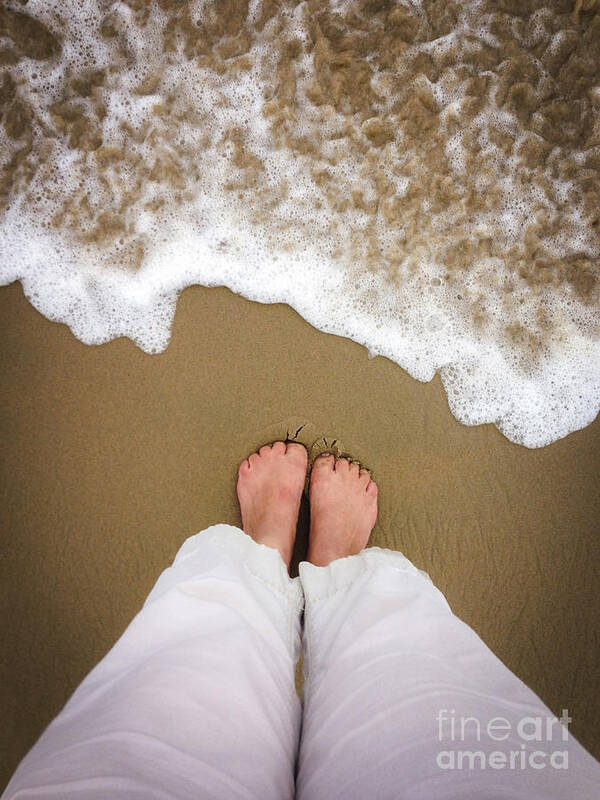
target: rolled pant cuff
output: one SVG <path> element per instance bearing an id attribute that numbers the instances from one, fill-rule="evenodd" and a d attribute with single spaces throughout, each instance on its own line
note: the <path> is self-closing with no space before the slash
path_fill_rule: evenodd
<path id="1" fill-rule="evenodd" d="M 291 578 L 279 551 L 273 548 L 258 543 L 236 526 L 220 523 L 209 527 L 185 540 L 177 553 L 173 562 L 174 567 L 206 546 L 214 546 L 220 548 L 236 562 L 241 563 L 248 574 L 265 584 L 272 590 L 283 596 L 292 608 L 303 608 L 303 594 L 299 578 Z"/>
<path id="2" fill-rule="evenodd" d="M 364 574 L 382 568 L 418 577 L 433 586 L 428 573 L 417 568 L 400 552 L 377 547 L 368 547 L 359 554 L 334 560 L 327 566 L 316 566 L 308 562 L 302 562 L 299 566 L 299 572 L 306 599 L 314 604 L 346 588 L 351 585 Z"/>

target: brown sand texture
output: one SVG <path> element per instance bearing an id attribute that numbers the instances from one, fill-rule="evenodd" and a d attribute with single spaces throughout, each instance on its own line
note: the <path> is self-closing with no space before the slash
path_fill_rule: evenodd
<path id="1" fill-rule="evenodd" d="M 402 551 L 433 578 L 454 609 L 515 672 L 558 714 L 567 707 L 573 719 L 572 732 L 595 756 L 599 757 L 600 674 L 598 656 L 600 544 L 600 421 L 543 449 L 529 450 L 508 442 L 493 426 L 463 427 L 451 416 L 439 379 L 422 385 L 385 358 L 369 359 L 363 346 L 313 329 L 286 305 L 256 305 L 224 289 L 188 288 L 180 298 L 171 344 L 162 355 L 147 356 L 126 338 L 96 348 L 82 345 L 65 326 L 47 321 L 25 301 L 19 283 L 1 291 L 3 410 L 0 708 L 0 786 L 5 784 L 20 759 L 83 678 L 121 634 L 185 538 L 213 522 L 240 523 L 235 493 L 236 466 L 247 454 L 268 441 L 295 436 L 314 453 L 331 446 L 369 466 L 380 487 L 380 516 L 370 544 Z M 306 544 L 308 513 L 302 508 L 296 561 Z"/>

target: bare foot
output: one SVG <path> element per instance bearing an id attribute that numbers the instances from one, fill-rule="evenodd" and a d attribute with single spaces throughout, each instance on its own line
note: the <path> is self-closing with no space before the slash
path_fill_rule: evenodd
<path id="1" fill-rule="evenodd" d="M 289 567 L 293 549 L 301 497 L 305 482 L 307 465 L 307 451 L 302 444 L 277 441 L 272 445 L 265 445 L 242 462 L 238 470 L 237 493 L 241 510 L 243 530 L 257 542 L 279 550 L 285 564 Z"/>
<path id="2" fill-rule="evenodd" d="M 310 483 L 310 512 L 311 518 L 309 540 L 308 561 L 317 566 L 325 566 L 336 559 L 359 553 L 365 548 L 377 518 L 377 486 L 370 478 L 369 473 L 343 458 L 336 460 L 332 454 L 323 454 L 316 459 L 313 466 Z"/>

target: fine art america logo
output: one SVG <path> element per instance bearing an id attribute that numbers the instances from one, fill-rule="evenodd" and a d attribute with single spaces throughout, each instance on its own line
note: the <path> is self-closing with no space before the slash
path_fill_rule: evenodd
<path id="1" fill-rule="evenodd" d="M 436 755 L 436 764 L 442 770 L 483 770 L 568 769 L 568 751 L 565 744 L 568 740 L 568 726 L 572 719 L 564 708 L 560 718 L 553 716 L 525 716 L 513 722 L 499 715 L 485 720 L 475 716 L 458 716 L 454 709 L 440 709 L 436 718 L 439 742 L 447 749 L 441 749 Z"/>

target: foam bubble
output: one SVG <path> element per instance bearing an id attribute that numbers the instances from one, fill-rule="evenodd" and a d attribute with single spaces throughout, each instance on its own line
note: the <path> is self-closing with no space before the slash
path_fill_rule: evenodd
<path id="1" fill-rule="evenodd" d="M 89 2 L 30 0 L 25 7 L 15 0 L 0 9 L 0 94 L 3 132 L 0 141 L 0 282 L 20 279 L 31 302 L 49 318 L 66 322 L 80 340 L 94 345 L 125 334 L 150 353 L 167 347 L 178 294 L 188 284 L 223 285 L 259 302 L 287 302 L 317 328 L 356 339 L 374 354 L 387 355 L 423 382 L 440 373 L 453 414 L 465 424 L 493 423 L 510 439 L 530 447 L 542 446 L 590 423 L 600 408 L 599 232 L 600 182 L 600 15 L 587 7 L 572 15 L 532 2 L 529 16 L 512 14 L 512 5 L 484 0 L 467 5 L 437 0 L 409 3 L 235 0 Z"/>

